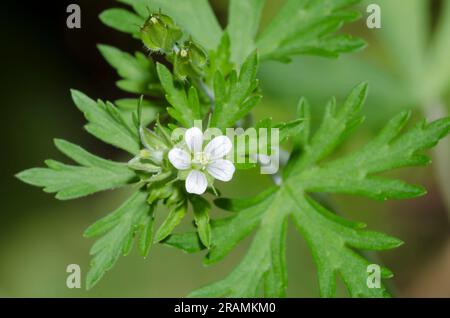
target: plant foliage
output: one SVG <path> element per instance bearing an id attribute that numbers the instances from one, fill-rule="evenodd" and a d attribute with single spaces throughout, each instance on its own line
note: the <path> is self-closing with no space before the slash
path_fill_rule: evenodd
<path id="1" fill-rule="evenodd" d="M 406 199 L 424 195 L 426 191 L 420 186 L 378 175 L 402 167 L 427 165 L 430 159 L 422 153 L 450 132 L 450 118 L 445 118 L 429 123 L 421 122 L 413 127 L 405 128 L 410 115 L 407 111 L 393 118 L 374 139 L 359 149 L 337 159 L 334 152 L 364 120 L 361 112 L 368 90 L 366 83 L 356 86 L 341 106 L 331 98 L 319 127 L 313 132 L 308 101 L 302 98 L 298 106 L 298 118 L 288 123 L 273 123 L 270 118 L 261 121 L 256 127 L 279 128 L 281 143 L 290 140 L 294 146 L 287 163 L 279 177 L 282 182 L 254 197 L 242 199 L 224 199 L 216 189 L 212 189 L 219 197 L 214 202 L 217 207 L 234 213 L 227 218 L 210 219 L 211 203 L 204 197 L 185 193 L 181 175 L 168 161 L 168 151 L 179 141 L 171 135 L 179 127 L 191 128 L 198 119 L 221 130 L 239 125 L 248 128 L 252 109 L 260 102 L 262 96 L 257 77 L 259 63 L 270 59 L 287 62 L 294 56 L 307 54 L 331 57 L 361 49 L 365 45 L 361 39 L 336 33 L 344 24 L 356 20 L 360 14 L 351 8 L 359 0 L 287 0 L 265 30 L 260 30 L 260 20 L 265 0 L 230 0 L 228 28 L 222 30 L 207 0 L 119 0 L 133 10 L 114 8 L 102 12 L 100 19 L 107 25 L 141 40 L 150 52 L 132 55 L 108 45 L 99 45 L 100 52 L 121 78 L 117 84 L 124 92 L 138 94 L 134 97 L 111 102 L 96 101 L 76 90 L 72 90 L 72 99 L 87 120 L 86 131 L 100 140 L 131 154 L 129 163 L 119 163 L 97 157 L 78 146 L 63 140 L 55 140 L 56 147 L 77 164 L 70 165 L 51 160 L 46 161 L 47 167 L 25 170 L 16 176 L 23 181 L 55 194 L 57 199 L 72 199 L 102 191 L 132 185 L 135 191 L 120 207 L 85 230 L 85 237 L 98 237 L 91 250 L 92 259 L 90 271 L 87 275 L 87 289 L 92 288 L 122 255 L 128 255 L 135 241 L 142 256 L 147 256 L 153 243 L 163 243 L 191 253 L 207 250 L 205 264 L 218 263 L 246 237 L 255 233 L 247 253 L 237 267 L 225 278 L 193 292 L 190 296 L 211 297 L 281 297 L 286 295 L 287 273 L 285 261 L 287 224 L 292 221 L 308 244 L 317 267 L 321 296 L 334 297 L 337 277 L 342 280 L 352 297 L 384 297 L 389 295 L 386 288 L 370 289 L 366 284 L 368 260 L 362 256 L 362 251 L 391 249 L 403 244 L 399 239 L 365 229 L 365 224 L 347 220 L 331 211 L 317 197 L 318 193 L 336 193 L 365 196 L 375 200 Z M 174 234 L 175 227 L 189 215 L 196 231 Z M 154 231 L 154 219 L 162 204 L 168 212 L 159 228 Z M 393 273 L 383 267 L 382 278 L 389 278 Z M 159 55 L 159 64 L 152 60 L 155 54 Z M 156 105 L 167 106 L 165 110 Z"/>

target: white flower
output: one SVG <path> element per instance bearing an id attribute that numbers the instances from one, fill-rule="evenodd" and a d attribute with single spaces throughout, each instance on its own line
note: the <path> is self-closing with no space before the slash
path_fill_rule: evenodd
<path id="1" fill-rule="evenodd" d="M 189 172 L 185 181 L 185 185 L 187 192 L 200 195 L 206 191 L 208 184 L 208 174 L 215 179 L 226 182 L 231 180 L 235 171 L 235 167 L 231 161 L 223 159 L 232 149 L 232 144 L 229 138 L 225 136 L 220 136 L 216 137 L 208 143 L 203 150 L 204 137 L 202 132 L 199 128 L 195 127 L 187 130 L 184 136 L 184 140 L 189 151 L 186 151 L 180 148 L 174 147 L 168 154 L 169 160 L 176 169 Z"/>

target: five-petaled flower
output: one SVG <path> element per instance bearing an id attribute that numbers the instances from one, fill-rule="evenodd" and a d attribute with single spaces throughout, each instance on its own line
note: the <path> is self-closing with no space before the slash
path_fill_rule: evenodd
<path id="1" fill-rule="evenodd" d="M 229 138 L 225 136 L 219 136 L 212 139 L 203 149 L 204 136 L 201 130 L 197 126 L 189 129 L 185 132 L 184 139 L 188 151 L 178 147 L 173 148 L 168 154 L 169 160 L 174 167 L 179 170 L 188 172 L 185 183 L 186 192 L 200 195 L 205 192 L 208 186 L 208 182 L 209 176 L 215 179 L 226 182 L 231 180 L 235 171 L 234 165 L 231 161 L 223 158 L 232 150 L 232 144 Z"/>

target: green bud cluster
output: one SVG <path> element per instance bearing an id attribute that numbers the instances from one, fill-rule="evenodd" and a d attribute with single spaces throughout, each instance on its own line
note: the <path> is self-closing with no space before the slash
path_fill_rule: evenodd
<path id="1" fill-rule="evenodd" d="M 174 23 L 173 19 L 166 15 L 160 13 L 156 14 L 151 14 L 144 24 L 141 28 L 141 38 L 143 42 L 146 47 L 153 51 L 161 51 L 166 53 L 172 51 L 177 42 L 182 38 L 183 34 L 182 30 Z"/>
<path id="2" fill-rule="evenodd" d="M 154 130 L 140 127 L 140 137 L 143 148 L 138 155 L 128 162 L 128 167 L 136 171 L 141 180 L 141 183 L 146 185 L 149 195 L 147 200 L 150 205 L 156 204 L 158 201 L 162 201 L 171 208 L 178 207 L 184 203 L 185 199 L 180 185 L 173 181 L 177 180 L 177 175 L 173 170 L 167 160 L 167 153 L 173 146 L 170 136 L 170 130 L 162 126 L 158 123 Z"/>
<path id="3" fill-rule="evenodd" d="M 142 182 L 148 183 L 152 183 L 168 179 L 171 175 L 170 167 L 167 161 L 167 153 L 172 145 L 169 137 L 166 137 L 167 133 L 163 131 L 164 127 L 157 126 L 155 131 L 142 127 L 140 129 L 140 137 L 143 148 L 138 155 L 128 162 L 129 168 L 135 170 L 140 177 Z"/>
<path id="4" fill-rule="evenodd" d="M 193 77 L 200 77 L 204 75 L 204 70 L 207 65 L 208 59 L 206 54 L 203 49 L 196 44 L 191 40 L 187 41 L 184 44 L 176 54 L 174 61 L 174 72 L 177 77 L 181 80 L 185 80 L 188 76 Z"/>
<path id="5" fill-rule="evenodd" d="M 197 78 L 203 76 L 208 62 L 208 58 L 206 52 L 197 44 L 191 39 L 186 41 L 182 41 L 183 36 L 183 32 L 169 16 L 160 13 L 156 13 L 150 15 L 141 29 L 141 39 L 146 47 L 153 52 L 158 52 L 164 54 L 169 61 L 173 63 L 174 67 L 174 73 L 179 80 L 184 81 L 188 77 Z M 182 40 L 181 46 L 177 43 Z"/>

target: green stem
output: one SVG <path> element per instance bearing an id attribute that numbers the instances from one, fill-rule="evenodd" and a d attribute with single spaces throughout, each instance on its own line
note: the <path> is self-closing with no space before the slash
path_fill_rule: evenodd
<path id="1" fill-rule="evenodd" d="M 215 108 L 215 98 L 213 90 L 201 79 L 198 79 L 197 82 L 197 87 L 207 96 L 210 101 L 211 112 L 213 112 Z"/>
<path id="2" fill-rule="evenodd" d="M 450 141 L 448 138 L 443 140 L 434 148 L 432 153 L 433 159 L 433 165 L 434 171 L 443 200 L 448 212 L 449 217 L 450 219 L 450 148 Z M 449 114 L 443 102 L 441 101 L 436 101 L 428 104 L 424 108 L 425 113 L 429 120 L 432 120 L 449 116 Z"/>

